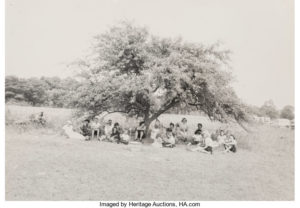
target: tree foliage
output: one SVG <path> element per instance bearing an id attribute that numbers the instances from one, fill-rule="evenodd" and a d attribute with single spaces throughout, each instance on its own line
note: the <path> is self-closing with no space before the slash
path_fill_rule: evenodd
<path id="1" fill-rule="evenodd" d="M 282 109 L 280 113 L 280 117 L 283 118 L 291 120 L 295 119 L 294 118 L 294 107 L 290 105 L 285 106 L 283 109 Z"/>
<path id="2" fill-rule="evenodd" d="M 263 106 L 261 106 L 260 110 L 262 115 L 265 116 L 267 116 L 271 118 L 271 119 L 275 119 L 279 117 L 279 113 L 273 101 L 271 100 L 269 100 L 265 102 Z"/>
<path id="3" fill-rule="evenodd" d="M 13 76 L 7 76 L 5 80 L 5 96 L 6 102 L 18 102 L 16 103 L 24 102 L 34 106 L 42 106 L 65 107 L 73 107 L 73 99 L 75 95 L 76 91 L 80 84 L 79 82 L 71 78 L 61 79 L 57 77 L 47 78 L 49 77 L 35 78 L 23 79 Z"/>
<path id="4" fill-rule="evenodd" d="M 96 36 L 91 55 L 77 62 L 82 70 L 81 74 L 85 81 L 83 86 L 78 89 L 77 106 L 94 114 L 98 114 L 105 111 L 110 112 L 122 112 L 129 115 L 142 117 L 148 125 L 161 114 L 174 108 L 184 108 L 190 111 L 198 110 L 204 112 L 211 118 L 226 121 L 233 118 L 239 121 L 246 119 L 246 113 L 242 104 L 230 85 L 232 78 L 231 74 L 228 70 L 229 50 L 221 50 L 218 44 L 207 46 L 201 44 L 184 42 L 180 39 L 173 39 L 151 36 L 146 28 L 135 26 L 126 22 L 110 28 L 106 33 Z"/>

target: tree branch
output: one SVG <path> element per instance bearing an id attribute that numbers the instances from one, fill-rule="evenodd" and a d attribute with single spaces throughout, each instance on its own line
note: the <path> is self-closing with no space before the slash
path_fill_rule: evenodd
<path id="1" fill-rule="evenodd" d="M 165 112 L 174 106 L 178 103 L 179 103 L 178 97 L 174 97 L 170 102 L 171 103 L 166 104 L 164 108 L 161 109 L 152 115 L 149 119 L 150 123 L 151 122 L 154 120 L 163 113 Z"/>

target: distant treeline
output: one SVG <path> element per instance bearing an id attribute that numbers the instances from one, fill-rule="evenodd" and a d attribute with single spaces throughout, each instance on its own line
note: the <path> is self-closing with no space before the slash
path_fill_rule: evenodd
<path id="1" fill-rule="evenodd" d="M 26 104 L 34 106 L 44 106 L 59 107 L 70 108 L 75 107 L 74 101 L 74 97 L 76 94 L 76 90 L 81 86 L 79 82 L 72 78 L 68 78 L 62 79 L 58 77 L 52 77 L 30 78 L 27 79 L 23 78 L 19 78 L 15 76 L 6 76 L 5 81 L 5 103 Z"/>
<path id="2" fill-rule="evenodd" d="M 255 115 L 261 117 L 270 117 L 268 118 L 273 119 L 282 118 L 292 120 L 294 119 L 294 107 L 290 105 L 287 105 L 285 106 L 281 109 L 277 109 L 273 101 L 271 100 L 269 100 L 265 102 L 261 107 L 250 105 L 247 106 L 250 114 Z"/>
<path id="3" fill-rule="evenodd" d="M 52 77 L 30 78 L 27 79 L 23 78 L 19 78 L 15 76 L 6 76 L 5 83 L 5 103 L 23 104 L 35 106 L 47 106 L 65 108 L 75 108 L 78 100 L 78 93 L 81 89 L 82 83 L 70 77 L 62 79 L 58 77 Z M 270 117 L 271 119 L 282 118 L 290 119 L 290 120 L 294 119 L 294 107 L 289 105 L 280 110 L 277 109 L 272 100 L 268 100 L 260 107 L 251 105 L 247 105 L 246 107 L 249 114 L 264 117 Z M 175 108 L 167 112 L 174 113 L 185 113 L 184 109 Z"/>

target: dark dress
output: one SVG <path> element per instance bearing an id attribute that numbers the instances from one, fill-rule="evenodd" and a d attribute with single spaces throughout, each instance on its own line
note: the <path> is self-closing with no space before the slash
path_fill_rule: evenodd
<path id="1" fill-rule="evenodd" d="M 83 136 L 91 136 L 91 129 L 89 125 L 90 124 L 85 124 L 81 126 L 80 129 L 82 133 Z"/>
<path id="2" fill-rule="evenodd" d="M 146 138 L 145 129 L 147 128 L 139 126 L 137 129 L 137 134 L 138 138 L 140 138 L 142 134 L 142 139 Z"/>
<path id="3" fill-rule="evenodd" d="M 113 137 L 118 143 L 121 139 L 121 135 L 120 137 L 121 133 L 121 129 L 118 127 L 114 127 L 113 126 L 112 131 L 111 137 Z"/>

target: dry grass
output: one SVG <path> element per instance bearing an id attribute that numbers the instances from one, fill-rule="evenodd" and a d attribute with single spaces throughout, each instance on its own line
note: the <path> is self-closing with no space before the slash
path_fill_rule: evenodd
<path id="1" fill-rule="evenodd" d="M 5 109 L 6 115 L 6 123 L 8 124 L 12 123 L 16 121 L 28 121 L 31 115 L 33 114 L 37 115 L 41 112 L 44 112 L 44 116 L 47 121 L 47 127 L 56 130 L 60 129 L 66 122 L 66 121 L 71 119 L 73 111 L 70 109 L 53 108 L 43 107 L 18 106 L 15 105 L 6 105 Z"/>
<path id="2" fill-rule="evenodd" d="M 222 154 L 206 155 L 199 153 L 186 151 L 184 146 L 179 146 L 173 149 L 154 148 L 148 145 L 119 145 L 103 142 L 93 141 L 89 142 L 67 139 L 54 132 L 41 129 L 25 132 L 21 134 L 8 126 L 6 130 L 6 200 L 294 200 L 294 132 L 288 129 L 277 129 L 269 127 L 260 127 L 250 134 L 241 133 L 238 138 L 240 146 L 236 154 Z M 187 118 L 191 124 L 192 119 Z M 45 112 L 49 117 L 49 112 Z"/>

